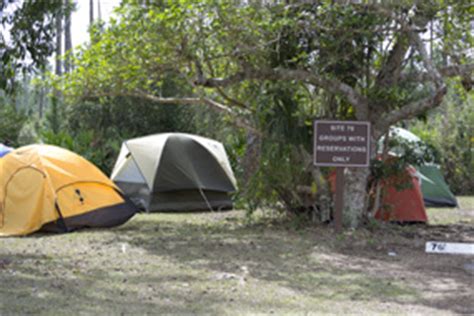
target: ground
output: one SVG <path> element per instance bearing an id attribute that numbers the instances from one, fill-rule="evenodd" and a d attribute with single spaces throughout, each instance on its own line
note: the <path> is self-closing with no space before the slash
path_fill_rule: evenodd
<path id="1" fill-rule="evenodd" d="M 430 225 L 378 225 L 358 231 L 346 231 L 337 237 L 328 226 L 309 226 L 293 221 L 283 223 L 273 216 L 259 216 L 252 221 L 247 220 L 244 212 L 164 214 L 140 214 L 121 227 L 105 230 L 88 230 L 62 235 L 35 234 L 29 237 L 0 239 L 0 315 L 21 314 L 159 314 L 163 313 L 184 314 L 240 315 L 261 313 L 270 314 L 411 314 L 444 315 L 463 313 L 474 314 L 474 275 L 466 266 L 474 263 L 473 256 L 426 254 L 424 250 L 426 241 L 474 242 L 474 198 L 460 198 L 462 209 L 429 209 Z"/>

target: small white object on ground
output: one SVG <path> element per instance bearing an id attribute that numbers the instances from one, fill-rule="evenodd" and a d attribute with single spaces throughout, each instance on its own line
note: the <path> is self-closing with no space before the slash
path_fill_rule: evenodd
<path id="1" fill-rule="evenodd" d="M 474 243 L 457 243 L 445 242 L 431 241 L 427 241 L 426 244 L 425 251 L 428 253 L 436 253 L 455 254 L 474 255 Z"/>
<path id="2" fill-rule="evenodd" d="M 391 251 L 387 253 L 389 254 L 387 255 L 392 256 L 397 256 L 397 253 L 393 251 Z"/>
<path id="3" fill-rule="evenodd" d="M 126 253 L 127 248 L 127 244 L 126 243 L 122 243 L 121 245 L 121 249 L 122 253 Z"/>

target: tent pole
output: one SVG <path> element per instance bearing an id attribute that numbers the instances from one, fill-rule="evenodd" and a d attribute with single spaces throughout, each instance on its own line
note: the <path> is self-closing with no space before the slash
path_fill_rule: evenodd
<path id="1" fill-rule="evenodd" d="M 206 202 L 207 206 L 212 213 L 214 211 L 210 203 L 204 193 L 200 187 L 199 186 L 199 191 L 205 202 Z"/>

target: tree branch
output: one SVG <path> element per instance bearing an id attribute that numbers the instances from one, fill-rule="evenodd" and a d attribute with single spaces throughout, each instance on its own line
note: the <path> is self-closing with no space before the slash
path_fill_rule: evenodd
<path id="1" fill-rule="evenodd" d="M 427 71 L 427 73 L 430 78 L 435 84 L 437 88 L 444 86 L 443 78 L 436 68 L 434 66 L 431 59 L 428 55 L 426 48 L 420 37 L 418 33 L 411 31 L 409 35 L 410 40 L 420 55 L 422 59 L 424 65 Z"/>
<path id="2" fill-rule="evenodd" d="M 224 87 L 232 85 L 238 83 L 247 79 L 246 76 L 245 72 L 238 72 L 226 78 L 206 78 L 202 77 L 195 80 L 194 84 L 198 86 L 209 87 L 209 88 Z"/>
<path id="3" fill-rule="evenodd" d="M 309 83 L 315 86 L 319 86 L 324 88 L 328 91 L 332 93 L 341 95 L 347 98 L 350 103 L 355 107 L 359 119 L 365 119 L 368 114 L 368 101 L 364 96 L 360 94 L 352 87 L 338 80 L 334 79 L 324 78 L 304 70 L 294 70 L 278 68 L 273 70 L 269 70 L 267 74 L 269 79 L 280 80 L 294 80 Z"/>
<path id="4" fill-rule="evenodd" d="M 427 75 L 431 81 L 433 81 L 437 90 L 428 97 L 408 104 L 398 109 L 391 111 L 376 123 L 376 130 L 383 131 L 391 125 L 401 120 L 412 118 L 423 113 L 429 109 L 437 107 L 442 101 L 444 96 L 447 92 L 447 88 L 439 71 L 434 67 L 432 62 L 428 55 L 425 47 L 418 33 L 411 31 L 409 33 L 409 39 L 422 58 L 423 63 L 427 71 Z"/>
<path id="5" fill-rule="evenodd" d="M 471 78 L 474 70 L 474 64 L 466 64 L 464 65 L 452 65 L 438 69 L 437 71 L 444 77 L 452 77 L 459 76 L 465 78 Z M 418 73 L 410 74 L 406 73 L 401 75 L 400 79 L 402 81 L 419 82 L 423 82 L 431 80 L 431 75 L 427 72 L 420 72 Z"/>
<path id="6" fill-rule="evenodd" d="M 377 76 L 375 86 L 382 88 L 391 86 L 397 83 L 402 69 L 402 65 L 406 54 L 409 48 L 409 42 L 407 37 L 405 33 L 401 33 L 397 41 L 392 49 L 389 54 L 389 56 L 379 72 Z"/>
<path id="7" fill-rule="evenodd" d="M 88 98 L 111 97 L 116 97 L 120 96 L 125 97 L 135 97 L 145 99 L 160 104 L 197 105 L 206 105 L 221 113 L 227 114 L 233 117 L 232 123 L 236 126 L 252 132 L 258 135 L 262 135 L 262 132 L 256 129 L 245 119 L 241 117 L 230 108 L 218 102 L 206 97 L 161 97 L 139 90 L 128 91 L 117 93 L 112 92 L 89 95 Z"/>
<path id="8" fill-rule="evenodd" d="M 434 93 L 430 96 L 424 99 L 413 102 L 406 105 L 401 108 L 394 110 L 387 114 L 380 120 L 375 124 L 375 129 L 381 131 L 385 130 L 385 129 L 399 121 L 409 119 L 421 114 L 430 109 L 438 106 L 442 101 L 444 96 L 447 92 L 447 87 L 443 85 Z"/>
<path id="9" fill-rule="evenodd" d="M 341 95 L 347 98 L 349 102 L 353 105 L 356 110 L 356 115 L 359 120 L 365 120 L 368 116 L 368 101 L 364 96 L 360 94 L 352 87 L 338 80 L 331 78 L 325 78 L 314 74 L 308 71 L 299 69 L 273 68 L 260 68 L 258 69 L 247 67 L 242 71 L 234 74 L 226 78 L 209 78 L 194 82 L 197 85 L 214 88 L 219 87 L 223 87 L 238 83 L 245 80 L 252 80 L 297 81 L 307 83 L 321 87 L 332 93 Z"/>
<path id="10" fill-rule="evenodd" d="M 395 44 L 389 54 L 388 58 L 382 67 L 376 79 L 376 86 L 380 89 L 395 85 L 399 82 L 404 60 L 410 46 L 410 42 L 415 45 L 415 47 L 419 48 L 418 43 L 414 43 L 413 40 L 412 35 L 420 36 L 414 32 L 424 29 L 432 16 L 434 16 L 432 12 L 429 12 L 430 5 L 421 3 L 414 7 L 415 15 L 407 21 L 407 15 L 399 19 L 393 18 L 401 27 Z M 380 12 L 390 17 L 389 12 L 385 13 Z M 424 47 L 422 43 L 420 45 Z"/>
<path id="11" fill-rule="evenodd" d="M 225 93 L 222 88 L 218 87 L 216 87 L 216 91 L 227 101 L 239 107 L 248 111 L 253 112 L 247 105 L 233 98 L 232 98 Z"/>
<path id="12" fill-rule="evenodd" d="M 238 127 L 243 128 L 252 132 L 258 135 L 261 135 L 261 132 L 256 129 L 246 120 L 240 117 L 230 108 L 216 101 L 209 98 L 204 97 L 188 98 L 166 98 L 158 97 L 154 95 L 141 91 L 136 94 L 137 97 L 141 97 L 160 104 L 183 104 L 194 105 L 205 104 L 217 111 L 223 113 L 230 115 L 234 118 L 233 123 Z"/>

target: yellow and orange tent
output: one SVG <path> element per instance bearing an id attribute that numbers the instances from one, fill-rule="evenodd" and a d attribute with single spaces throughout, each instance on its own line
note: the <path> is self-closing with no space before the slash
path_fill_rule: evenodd
<path id="1" fill-rule="evenodd" d="M 119 225 L 125 222 L 135 214 L 136 208 L 124 199 L 118 188 L 100 170 L 87 160 L 76 154 L 63 148 L 47 145 L 30 145 L 14 150 L 0 160 L 0 236 L 10 236 L 25 235 L 40 230 L 49 231 L 64 232 L 87 227 L 109 227 Z"/>

